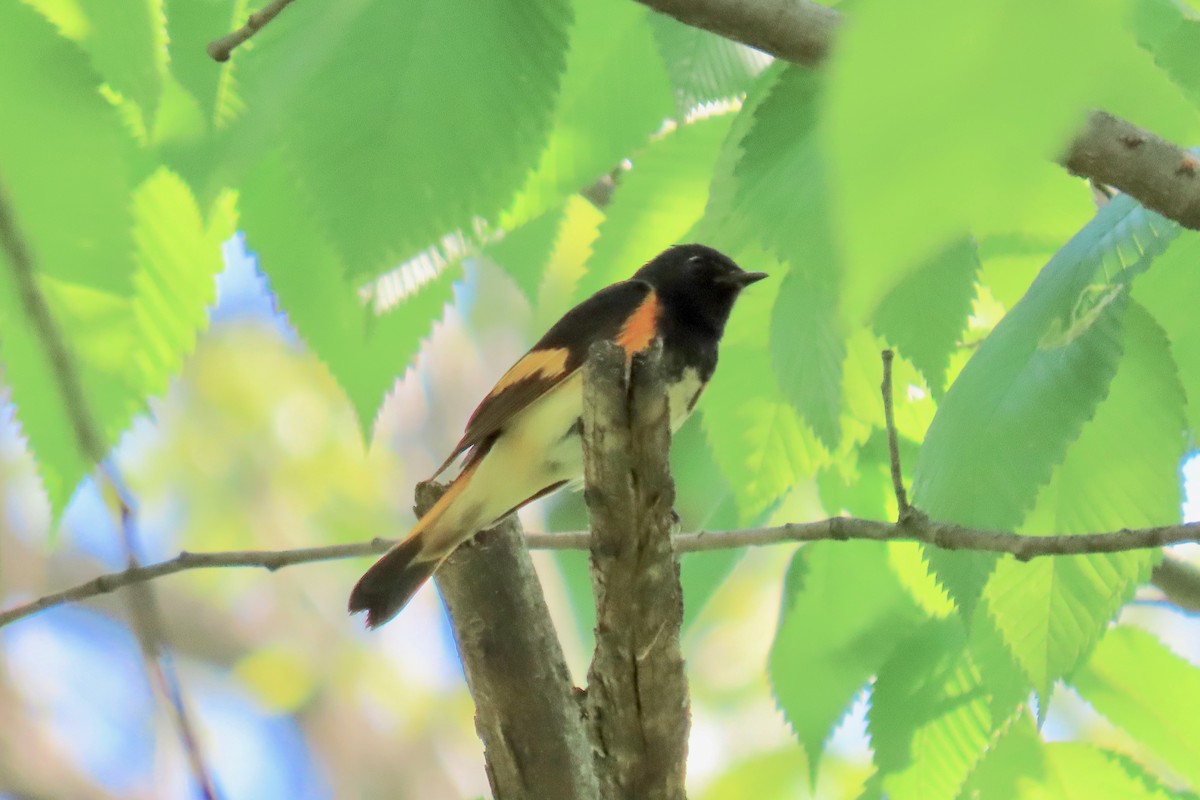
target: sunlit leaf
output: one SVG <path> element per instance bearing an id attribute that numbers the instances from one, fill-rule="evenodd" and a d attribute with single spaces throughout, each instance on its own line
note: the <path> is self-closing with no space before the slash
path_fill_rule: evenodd
<path id="1" fill-rule="evenodd" d="M 129 0 L 125 2 L 111 2 L 107 0 L 80 0 L 88 19 L 88 33 L 82 43 L 89 53 L 96 69 L 111 88 L 137 103 L 147 123 L 155 118 L 166 69 L 167 34 L 163 12 L 163 0 Z"/>
<path id="2" fill-rule="evenodd" d="M 623 178 L 609 205 L 585 275 L 576 290 L 576 299 L 580 300 L 612 282 L 625 279 L 664 248 L 683 242 L 683 237 L 703 215 L 713 166 L 733 116 L 727 113 L 682 126 L 654 142 L 633 159 L 633 167 Z"/>
<path id="3" fill-rule="evenodd" d="M 133 412 L 136 400 L 122 378 L 129 350 L 134 344 L 126 306 L 133 268 L 127 143 L 114 110 L 100 98 L 96 77 L 77 46 L 58 36 L 49 23 L 21 3 L 0 4 L 0 27 L 6 42 L 0 49 L 0 107 L 14 124 L 0 124 L 0 190 L 22 248 L 26 250 L 55 325 L 80 376 L 82 396 L 71 400 L 77 406 L 84 402 L 103 445 L 109 444 Z M 42 334 L 27 315 L 7 245 L 0 248 L 0 354 L 20 424 L 32 450 L 55 517 L 91 464 L 81 450 L 55 372 L 60 372 Z"/>
<path id="4" fill-rule="evenodd" d="M 887 548 L 877 543 L 816 542 L 800 548 L 794 556 L 785 581 L 783 606 L 769 661 L 770 679 L 777 703 L 808 754 L 813 774 L 827 739 L 859 693 L 889 657 L 896 645 L 915 630 L 925 618 L 889 569 Z"/>
<path id="5" fill-rule="evenodd" d="M 254 51 L 238 69 L 256 113 L 278 117 L 271 138 L 284 144 L 293 158 L 292 168 L 311 199 L 311 211 L 350 280 L 380 275 L 449 232 L 469 228 L 475 219 L 496 216 L 507 204 L 539 156 L 548 131 L 566 53 L 571 10 L 566 0 L 477 4 L 463 0 L 420 0 L 402 3 L 296 4 L 256 37 Z"/>
<path id="6" fill-rule="evenodd" d="M 900 644 L 880 670 L 872 690 L 868 727 L 883 788 L 890 800 L 955 798 L 983 754 L 998 719 L 993 721 L 984 685 L 969 657 L 961 623 L 957 618 L 927 622 L 919 631 Z"/>
<path id="7" fill-rule="evenodd" d="M 754 518 L 803 479 L 812 477 L 827 458 L 827 453 L 791 407 L 763 377 L 770 375 L 767 355 L 759 348 L 732 344 L 722 347 L 718 370 L 701 403 L 702 422 L 716 461 L 735 492 L 742 522 Z M 746 393 L 749 386 L 755 387 L 753 393 Z"/>
<path id="8" fill-rule="evenodd" d="M 510 210 L 506 224 L 513 224 L 537 215 L 611 171 L 642 148 L 673 110 L 672 91 L 666 69 L 655 48 L 648 9 L 622 0 L 574 0 L 575 19 L 560 94 L 546 148 Z"/>
<path id="9" fill-rule="evenodd" d="M 1166 524 L 1179 520 L 1181 499 L 1177 467 L 1183 455 L 1184 400 L 1165 336 L 1139 305 L 1131 304 L 1125 313 L 1125 353 L 1107 395 L 1040 496 L 1024 527 L 1033 533 L 1071 534 Z M 1048 701 L 1051 684 L 1082 661 L 1137 586 L 1146 580 L 1159 555 L 1145 551 L 1038 559 L 1025 565 L 1012 559 L 1000 560 L 984 591 L 990 612 L 1007 644 L 1041 696 L 1043 708 Z"/>
<path id="10" fill-rule="evenodd" d="M 684 24 L 665 14 L 653 14 L 650 20 L 655 40 L 669 74 L 679 113 L 684 114 L 697 105 L 740 97 L 771 59 L 766 55 L 734 41 L 694 26 Z"/>
<path id="11" fill-rule="evenodd" d="M 923 258 L 957 238 L 972 219 L 985 216 L 990 208 L 1019 204 L 1042 161 L 1058 154 L 1084 119 L 1088 108 L 1126 88 L 1107 51 L 1131 46 L 1123 26 L 1127 4 L 1121 0 L 1073 0 L 1048 6 L 1035 0 L 992 0 L 965 4 L 949 0 L 934 0 L 921 6 L 922 25 L 914 26 L 905 5 L 876 0 L 855 5 L 852 24 L 839 32 L 837 48 L 829 66 L 829 104 L 820 126 L 834 192 L 836 230 L 849 266 L 841 300 L 848 320 L 859 321 Z M 919 205 L 912 200 L 919 186 Z"/>
<path id="12" fill-rule="evenodd" d="M 937 397 L 943 394 L 950 355 L 966 330 L 980 264 L 975 242 L 970 239 L 961 239 L 933 256 L 894 288 L 881 302 L 873 317 L 873 325 L 876 331 L 919 369 L 928 386 Z"/>
<path id="13" fill-rule="evenodd" d="M 134 293 L 131 310 L 138 330 L 138 345 L 129 358 L 135 384 L 148 395 L 160 394 L 194 346 L 197 335 L 208 322 L 208 307 L 215 298 L 215 277 L 222 267 L 221 244 L 234 233 L 235 220 L 230 196 L 216 208 L 213 223 L 207 227 L 188 187 L 174 174 L 162 168 L 137 188 L 133 197 L 135 254 L 138 270 L 134 277 Z"/>
<path id="14" fill-rule="evenodd" d="M 1014 529 L 1024 518 L 1042 486 L 1108 390 L 1123 350 L 1122 322 L 1130 281 L 1147 267 L 1177 233 L 1179 228 L 1122 196 L 1109 204 L 1049 262 L 1022 300 L 1002 320 L 963 369 L 941 403 L 919 454 L 913 481 L 915 504 L 936 519 L 990 529 Z M 995 560 L 991 555 L 935 552 L 929 557 L 941 580 L 968 614 Z"/>
<path id="15" fill-rule="evenodd" d="M 343 261 L 312 221 L 311 203 L 278 153 L 263 162 L 246 183 L 240 205 L 250 248 L 255 251 L 291 324 L 327 366 L 352 403 L 365 436 L 370 432 L 378 406 L 387 390 L 415 354 L 421 340 L 449 301 L 456 270 L 449 267 L 384 314 L 378 316 L 344 274 Z"/>
<path id="16" fill-rule="evenodd" d="M 754 111 L 754 123 L 742 141 L 743 155 L 735 170 L 735 213 L 749 221 L 759 238 L 792 265 L 771 316 L 771 358 L 781 391 L 828 447 L 835 447 L 841 435 L 839 416 L 846 331 L 837 312 L 843 264 L 830 227 L 828 183 L 825 176 L 824 154 L 814 132 L 822 103 L 822 77 L 816 73 L 795 67 L 783 71 Z"/>
<path id="17" fill-rule="evenodd" d="M 1099 643 L 1088 661 L 1072 675 L 1070 682 L 1093 707 L 1152 751 L 1193 786 L 1200 785 L 1200 673 L 1195 666 L 1169 650 L 1161 641 L 1146 631 L 1121 625 L 1110 631 Z"/>

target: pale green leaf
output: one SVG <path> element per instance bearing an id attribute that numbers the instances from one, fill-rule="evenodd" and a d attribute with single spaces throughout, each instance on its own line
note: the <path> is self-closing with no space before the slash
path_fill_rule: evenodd
<path id="1" fill-rule="evenodd" d="M 982 756 L 994 730 L 1002 720 L 992 720 L 986 689 L 969 657 L 961 622 L 955 617 L 929 622 L 898 646 L 880 670 L 872 690 L 868 729 L 884 791 L 889 800 L 951 800 L 959 796 L 961 788 Z"/>
<path id="2" fill-rule="evenodd" d="M 1017 800 L 1170 800 L 1179 796 L 1127 770 L 1124 765 L 1104 751 L 1083 743 L 1058 742 L 1046 745 L 1044 751 L 1044 771 L 1036 781 L 1028 781 L 1023 784 Z"/>
<path id="3" fill-rule="evenodd" d="M 653 14 L 650 19 L 655 40 L 670 77 L 678 111 L 682 116 L 698 105 L 737 98 L 744 94 L 754 79 L 770 61 L 770 57 L 746 46 L 698 27 L 687 25 L 665 14 Z"/>
<path id="4" fill-rule="evenodd" d="M 1200 16 L 1172 0 L 1134 0 L 1132 19 L 1137 40 L 1152 56 L 1154 61 L 1189 98 L 1193 104 L 1200 105 Z"/>
<path id="5" fill-rule="evenodd" d="M 1072 675 L 1070 682 L 1094 708 L 1154 753 L 1193 786 L 1200 787 L 1200 670 L 1170 650 L 1149 632 L 1120 625 L 1107 633 L 1084 665 Z"/>
<path id="6" fill-rule="evenodd" d="M 127 301 L 133 267 L 127 142 L 114 110 L 99 97 L 97 78 L 76 46 L 56 34 L 50 23 L 22 3 L 0 4 L 0 107 L 7 118 L 20 124 L 0 124 L 0 190 L 53 318 L 79 374 L 84 398 L 104 444 L 110 444 L 138 405 L 124 378 L 126 359 L 134 344 Z M 6 246 L 0 249 L 0 359 L 17 408 L 17 418 L 33 452 L 56 518 L 78 482 L 91 466 L 80 449 L 42 336 L 27 316 Z"/>
<path id="7" fill-rule="evenodd" d="M 828 189 L 822 152 L 814 132 L 822 103 L 822 79 L 818 74 L 794 67 L 783 70 L 754 111 L 754 123 L 740 143 L 744 153 L 735 170 L 736 185 L 733 214 L 745 219 L 762 240 L 791 265 L 771 317 L 771 349 L 773 366 L 782 392 L 828 447 L 836 447 L 841 435 L 840 416 L 843 361 L 846 355 L 845 328 L 837 313 L 842 263 L 830 229 Z"/>
<path id="8" fill-rule="evenodd" d="M 1129 281 L 1148 266 L 1178 232 L 1178 227 L 1121 196 L 1110 203 L 1048 263 L 1023 299 L 1004 317 L 966 365 L 938 407 L 914 469 L 914 502 L 933 518 L 976 527 L 1012 530 L 1020 523 L 1053 470 L 1105 394 L 1121 356 L 1123 310 L 1128 304 Z M 967 614 L 995 560 L 990 555 L 933 552 L 930 563 Z"/>
<path id="9" fill-rule="evenodd" d="M 290 322 L 328 368 L 353 405 L 365 437 L 369 434 L 383 396 L 417 351 L 420 342 L 451 298 L 451 289 L 458 270 L 450 266 L 380 317 L 376 314 L 344 274 L 344 262 L 325 239 L 319 226 L 313 222 L 312 203 L 278 153 L 264 160 L 246 182 L 240 204 L 249 246 L 255 251 Z"/>
<path id="10" fill-rule="evenodd" d="M 1165 335 L 1137 304 L 1129 305 L 1125 321 L 1125 353 L 1107 395 L 1040 496 L 1024 527 L 1038 534 L 1066 534 L 1152 526 L 1178 521 L 1181 499 L 1177 468 L 1183 455 L 1184 400 Z M 1026 564 L 1002 558 L 984 590 L 990 613 L 1005 641 L 1046 705 L 1053 682 L 1071 671 L 1087 655 L 1136 586 L 1145 581 L 1158 556 L 1153 550 L 1040 559 Z"/>
<path id="11" fill-rule="evenodd" d="M 769 359 L 761 348 L 731 343 L 722 347 L 717 372 L 701 403 L 702 423 L 715 458 L 736 496 L 742 523 L 755 518 L 802 480 L 813 477 L 828 457 L 827 453 L 770 381 L 763 381 L 770 374 Z M 755 387 L 752 393 L 747 393 L 747 387 Z"/>
<path id="12" fill-rule="evenodd" d="M 963 791 L 962 796 L 974 800 L 1014 800 L 1022 796 L 1023 787 L 1042 779 L 1045 771 L 1045 759 L 1044 746 L 1032 719 L 1028 714 L 1021 714 L 1014 719 L 989 746 L 986 754 L 973 771 Z"/>
<path id="13" fill-rule="evenodd" d="M 1147 308 L 1167 333 L 1180 378 L 1188 399 L 1188 416 L 1192 442 L 1200 432 L 1200 319 L 1195 312 L 1193 298 L 1200 296 L 1200 234 L 1185 230 L 1156 261 L 1153 268 L 1135 284 L 1133 297 Z"/>
<path id="14" fill-rule="evenodd" d="M 574 0 L 575 19 L 559 98 L 547 144 L 504 222 L 506 226 L 536 216 L 619 166 L 620 162 L 641 150 L 674 110 L 670 79 L 654 45 L 649 10 L 625 0 Z"/>
<path id="15" fill-rule="evenodd" d="M 147 123 L 154 121 L 167 67 L 167 34 L 162 0 L 80 0 L 88 21 L 88 31 L 82 42 L 100 76 L 112 89 L 136 103 Z"/>
<path id="16" fill-rule="evenodd" d="M 793 558 L 785 581 L 783 606 L 769 661 L 769 673 L 776 702 L 807 752 L 814 775 L 826 740 L 870 678 L 880 669 L 898 643 L 914 631 L 925 618 L 889 569 L 887 548 L 879 543 L 851 542 L 816 542 L 801 547 Z"/>
<path id="17" fill-rule="evenodd" d="M 221 244 L 234 233 L 235 222 L 230 195 L 217 206 L 214 223 L 207 227 L 187 185 L 176 175 L 162 167 L 135 190 L 133 201 L 136 274 L 131 310 L 138 333 L 138 345 L 130 355 L 131 381 L 148 396 L 161 393 L 193 348 L 199 332 L 208 324 L 208 307 L 215 298 L 215 277 L 222 267 Z"/>
<path id="18" fill-rule="evenodd" d="M 950 356 L 966 329 L 975 292 L 975 281 L 981 266 L 974 240 L 965 237 L 928 259 L 884 297 L 873 316 L 873 328 L 919 369 L 927 385 L 939 398 L 944 392 Z"/>
<path id="19" fill-rule="evenodd" d="M 56 34 L 50 24 L 20 2 L 0 4 L 0 106 L 9 124 L 0 124 L 0 182 L 18 227 L 42 274 L 107 290 L 127 292 L 132 271 L 129 198 L 131 189 L 127 156 L 130 144 L 112 107 L 98 93 L 99 80 L 78 48 Z"/>
<path id="20" fill-rule="evenodd" d="M 828 104 L 819 130 L 828 155 L 837 236 L 848 265 L 840 305 L 852 324 L 867 317 L 882 298 L 927 256 L 961 235 L 971 220 L 986 217 L 991 209 L 1018 204 L 1037 179 L 1041 163 L 1059 154 L 1084 120 L 1087 109 L 1114 95 L 1113 84 L 1122 78 L 1110 60 L 1109 50 L 1130 46 L 1124 23 L 1128 3 L 1121 0 L 1069 0 L 1048 5 L 1037 0 L 930 1 L 921 6 L 920 25 L 913 25 L 912 8 L 886 0 L 867 0 L 854 7 L 853 24 L 842 29 L 828 71 Z"/>
<path id="21" fill-rule="evenodd" d="M 215 130 L 231 122 L 242 109 L 242 102 L 237 93 L 234 80 L 236 66 L 244 56 L 244 48 L 235 50 L 229 61 L 221 65 L 207 55 L 206 48 L 209 42 L 244 24 L 248 13 L 249 0 L 164 0 L 169 40 L 170 71 L 197 103 L 203 117 L 210 129 Z"/>
<path id="22" fill-rule="evenodd" d="M 713 166 L 734 115 L 724 114 L 684 125 L 657 140 L 633 158 L 633 167 L 622 179 L 609 205 L 585 275 L 576 290 L 576 299 L 581 300 L 610 283 L 626 279 L 661 250 L 684 241 L 684 236 L 703 215 Z"/>
<path id="23" fill-rule="evenodd" d="M 474 220 L 499 215 L 538 160 L 550 126 L 567 47 L 571 10 L 566 0 L 532 3 L 510 0 L 480 4 L 464 0 L 414 0 L 410 2 L 297 3 L 256 37 L 254 50 L 238 68 L 249 104 L 276 120 L 270 135 L 287 147 L 297 178 L 311 199 L 312 213 L 350 280 L 380 275 L 448 233 L 469 228 Z M 303 261 L 291 266 L 303 272 Z"/>
<path id="24" fill-rule="evenodd" d="M 543 276 L 556 244 L 566 213 L 566 206 L 559 206 L 505 234 L 503 239 L 487 247 L 483 253 L 499 265 L 529 300 L 536 300 Z"/>

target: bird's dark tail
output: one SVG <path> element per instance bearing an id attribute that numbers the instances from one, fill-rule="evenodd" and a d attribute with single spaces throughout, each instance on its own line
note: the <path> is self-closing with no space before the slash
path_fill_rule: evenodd
<path id="1" fill-rule="evenodd" d="M 351 613 L 367 611 L 367 627 L 374 629 L 387 622 L 399 613 L 417 591 L 434 573 L 445 558 L 422 552 L 423 546 L 422 536 L 418 534 L 410 537 L 397 545 L 376 562 L 360 579 L 352 591 L 349 601 L 349 609 Z"/>

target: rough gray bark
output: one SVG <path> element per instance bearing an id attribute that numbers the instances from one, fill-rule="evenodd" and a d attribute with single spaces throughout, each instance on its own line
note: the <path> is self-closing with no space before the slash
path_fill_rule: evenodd
<path id="1" fill-rule="evenodd" d="M 608 799 L 683 798 L 690 713 L 688 691 L 679 639 L 683 610 L 678 561 L 672 547 L 674 487 L 669 470 L 669 416 L 658 345 L 646 358 L 636 357 L 627 380 L 624 350 L 606 342 L 593 346 L 584 372 L 584 446 L 586 493 L 592 534 L 591 547 L 592 579 L 597 608 L 596 647 L 588 677 L 587 706 L 602 797 Z"/>
<path id="2" fill-rule="evenodd" d="M 1142 204 L 1191 229 L 1200 230 L 1200 162 L 1183 149 L 1106 112 L 1093 111 L 1085 127 L 1057 162 L 1071 172 L 1116 188 L 1139 200 Z M 758 49 L 783 60 L 810 67 L 821 65 L 833 48 L 842 13 L 808 0 L 637 0 L 644 5 L 687 24 Z"/>
<path id="3" fill-rule="evenodd" d="M 515 515 L 456 550 L 434 576 L 451 618 L 456 642 L 476 709 L 476 729 L 484 745 L 488 778 L 495 800 L 593 800 L 599 796 L 590 743 L 560 645 L 518 524 Z M 427 482 L 417 487 L 418 515 L 434 504 L 444 488 Z"/>

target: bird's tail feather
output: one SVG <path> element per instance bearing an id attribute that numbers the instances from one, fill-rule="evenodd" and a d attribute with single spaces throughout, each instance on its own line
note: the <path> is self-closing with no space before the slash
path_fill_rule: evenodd
<path id="1" fill-rule="evenodd" d="M 450 511 L 454 501 L 465 491 L 478 465 L 477 461 L 463 471 L 421 519 L 406 538 L 392 548 L 364 573 L 352 591 L 349 602 L 350 613 L 367 611 L 367 626 L 377 628 L 397 615 L 414 595 L 459 544 L 454 531 L 468 521 Z"/>
<path id="2" fill-rule="evenodd" d="M 362 576 L 350 595 L 349 608 L 351 613 L 367 611 L 366 625 L 373 629 L 387 622 L 399 613 L 417 591 L 433 574 L 445 558 L 445 554 L 436 555 L 423 552 L 423 534 L 419 532 L 396 545 L 381 558 Z"/>

